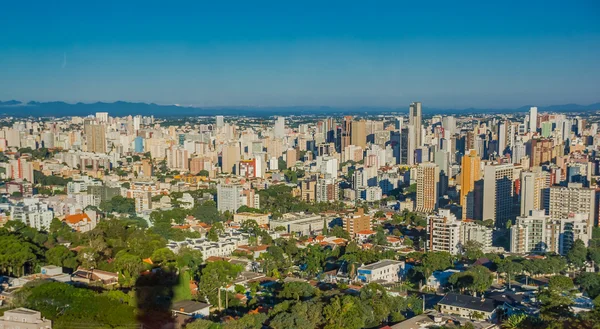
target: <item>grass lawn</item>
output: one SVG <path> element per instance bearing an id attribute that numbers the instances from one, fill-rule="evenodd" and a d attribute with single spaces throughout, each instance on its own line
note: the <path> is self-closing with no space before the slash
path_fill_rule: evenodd
<path id="1" fill-rule="evenodd" d="M 192 299 L 192 296 L 189 283 L 191 278 L 189 273 L 187 271 L 180 273 L 180 277 L 179 275 L 180 280 L 178 284 L 174 287 L 174 296 L 173 301 L 175 302 L 183 300 L 188 300 Z"/>

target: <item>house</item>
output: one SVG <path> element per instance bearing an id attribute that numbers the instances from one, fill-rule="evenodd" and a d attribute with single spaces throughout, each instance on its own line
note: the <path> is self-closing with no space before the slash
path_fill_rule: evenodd
<path id="1" fill-rule="evenodd" d="M 96 227 L 97 223 L 96 214 L 92 211 L 91 217 L 88 213 L 74 214 L 65 216 L 64 221 L 72 230 L 79 232 L 87 232 L 92 230 Z"/>
<path id="2" fill-rule="evenodd" d="M 435 271 L 427 280 L 427 286 L 436 290 L 443 286 L 445 286 L 448 282 L 448 280 L 452 274 L 461 272 L 459 270 L 451 269 L 447 269 L 449 270 L 441 271 Z"/>
<path id="3" fill-rule="evenodd" d="M 48 329 L 52 328 L 52 323 L 51 321 L 41 317 L 41 312 L 25 308 L 17 308 L 15 309 L 5 311 L 3 316 L 0 319 L 0 328 L 5 329 Z"/>
<path id="4" fill-rule="evenodd" d="M 438 304 L 441 313 L 452 314 L 468 318 L 477 318 L 479 314 L 481 319 L 490 320 L 495 317 L 496 309 L 493 299 L 489 299 L 453 293 L 447 293 L 444 297 Z"/>
<path id="5" fill-rule="evenodd" d="M 364 229 L 366 230 L 363 230 L 356 232 L 355 236 L 357 241 L 364 242 L 365 242 L 372 236 L 376 234 L 376 232 L 372 230 L 368 229 Z"/>
<path id="6" fill-rule="evenodd" d="M 260 257 L 260 255 L 267 252 L 268 245 L 261 245 L 255 246 L 245 245 L 241 245 L 237 247 L 237 248 L 234 252 L 244 253 L 245 254 L 252 255 L 252 257 L 256 259 L 256 258 Z"/>
<path id="7" fill-rule="evenodd" d="M 118 283 L 118 273 L 109 272 L 96 269 L 90 269 L 78 268 L 72 275 L 72 281 L 86 284 L 99 283 L 103 285 L 114 285 Z"/>
<path id="8" fill-rule="evenodd" d="M 172 312 L 174 316 L 178 315 L 182 315 L 194 318 L 199 318 L 208 317 L 210 314 L 210 305 L 205 303 L 195 301 L 187 300 L 175 302 L 172 307 Z"/>
<path id="9" fill-rule="evenodd" d="M 367 265 L 363 265 L 357 269 L 358 274 L 357 278 L 362 281 L 368 283 L 372 282 L 385 283 L 392 283 L 400 281 L 405 263 L 401 261 L 391 260 L 386 259 Z"/>

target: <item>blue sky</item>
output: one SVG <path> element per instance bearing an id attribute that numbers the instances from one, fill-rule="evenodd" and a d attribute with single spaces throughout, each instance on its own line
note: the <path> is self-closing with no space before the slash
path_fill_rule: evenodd
<path id="1" fill-rule="evenodd" d="M 425 106 L 449 108 L 481 107 L 500 108 L 529 104 L 546 105 L 572 102 L 586 104 L 600 101 L 600 1 L 550 1 L 133 1 L 0 1 L 0 100 L 16 99 L 23 100 L 83 102 L 123 100 L 208 106 L 231 105 L 278 106 L 299 105 L 368 106 L 406 107 L 410 101 L 421 100 Z"/>

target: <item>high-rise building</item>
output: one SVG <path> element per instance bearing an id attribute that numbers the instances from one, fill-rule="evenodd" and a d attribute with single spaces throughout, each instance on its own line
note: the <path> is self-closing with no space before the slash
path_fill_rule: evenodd
<path id="1" fill-rule="evenodd" d="M 521 198 L 520 212 L 521 216 L 527 216 L 531 211 L 543 209 L 543 190 L 548 187 L 546 176 L 540 167 L 535 167 L 530 171 L 525 171 L 521 172 L 520 183 L 520 200 Z"/>
<path id="2" fill-rule="evenodd" d="M 277 117 L 275 124 L 274 132 L 275 138 L 280 138 L 280 139 L 285 137 L 285 117 Z"/>
<path id="3" fill-rule="evenodd" d="M 414 133 L 413 131 L 415 142 L 415 148 L 423 145 L 422 140 L 422 111 L 420 102 L 412 102 L 409 107 L 409 124 L 414 127 Z"/>
<path id="4" fill-rule="evenodd" d="M 324 178 L 318 177 L 316 184 L 316 202 L 334 202 L 338 200 L 339 196 L 339 189 L 338 185 L 335 180 L 335 179 L 326 174 Z"/>
<path id="5" fill-rule="evenodd" d="M 428 240 L 429 245 L 428 247 L 428 251 L 444 251 L 455 255 L 461 253 L 461 221 L 456 219 L 456 217 L 447 209 L 440 209 L 438 214 L 428 216 L 428 224 L 427 228 L 429 237 Z"/>
<path id="6" fill-rule="evenodd" d="M 86 134 L 87 150 L 88 152 L 99 153 L 106 153 L 106 147 L 107 149 L 106 140 L 106 129 L 104 125 L 92 123 L 91 121 L 86 121 L 86 123 L 84 126 L 85 136 Z"/>
<path id="7" fill-rule="evenodd" d="M 352 236 L 361 231 L 371 229 L 371 216 L 364 213 L 364 208 L 357 208 L 356 212 L 353 213 L 344 218 L 343 219 L 343 229 L 349 233 L 351 237 Z"/>
<path id="8" fill-rule="evenodd" d="M 241 185 L 231 184 L 218 184 L 217 187 L 217 206 L 219 211 L 222 212 L 228 211 L 231 213 L 235 213 L 243 205 L 241 195 L 242 197 L 243 188 Z"/>
<path id="9" fill-rule="evenodd" d="M 488 164 L 484 170 L 484 183 L 483 220 L 492 219 L 498 228 L 502 228 L 506 227 L 507 222 L 512 220 L 513 216 L 513 188 L 514 166 L 511 164 Z"/>
<path id="10" fill-rule="evenodd" d="M 433 163 L 420 163 L 417 168 L 417 174 L 416 179 L 417 183 L 416 200 L 416 210 L 422 212 L 430 212 L 437 209 L 439 176 L 439 167 Z"/>
<path id="11" fill-rule="evenodd" d="M 217 117 L 216 115 L 216 127 L 219 128 L 220 128 L 224 126 L 224 117 L 222 115 L 218 115 Z"/>
<path id="12" fill-rule="evenodd" d="M 343 121 L 343 123 L 341 133 L 341 150 L 344 150 L 347 146 L 351 145 L 352 123 L 352 117 L 350 116 L 344 116 Z"/>
<path id="13" fill-rule="evenodd" d="M 137 115 L 133 117 L 133 127 L 134 131 L 136 131 L 140 130 L 141 126 L 142 118 L 140 115 Z"/>
<path id="14" fill-rule="evenodd" d="M 515 225 L 511 226 L 510 231 L 510 251 L 513 253 L 523 253 L 538 252 L 542 253 L 549 252 L 558 252 L 559 231 L 557 226 L 553 225 L 549 217 L 544 214 L 544 211 L 539 210 L 535 210 L 524 216 L 517 217 Z"/>
<path id="15" fill-rule="evenodd" d="M 229 143 L 223 146 L 221 159 L 222 167 L 221 169 L 223 173 L 234 173 L 234 169 L 236 165 L 240 160 L 240 148 L 239 143 L 235 142 L 236 143 Z"/>
<path id="16" fill-rule="evenodd" d="M 480 159 L 475 150 L 470 150 L 467 154 L 462 157 L 461 172 L 461 179 L 460 202 L 462 209 L 462 219 L 474 219 L 475 210 L 476 206 L 475 202 L 476 200 L 475 195 L 475 182 L 481 179 Z"/>
<path id="17" fill-rule="evenodd" d="M 537 119 L 538 113 L 537 115 L 538 110 L 537 107 L 530 107 L 529 122 L 529 130 L 532 132 L 536 132 L 537 130 Z"/>
<path id="18" fill-rule="evenodd" d="M 568 186 L 553 186 L 549 188 L 549 201 L 546 208 L 551 219 L 561 219 L 568 218 L 570 214 L 578 213 L 587 214 L 590 228 L 594 223 L 597 210 L 596 207 L 596 191 L 591 188 L 585 188 L 579 183 L 569 183 Z"/>
<path id="19" fill-rule="evenodd" d="M 297 150 L 293 148 L 289 148 L 286 152 L 286 164 L 287 168 L 291 168 L 295 166 L 297 161 L 298 161 L 298 154 Z"/>
<path id="20" fill-rule="evenodd" d="M 98 122 L 101 123 L 107 123 L 108 121 L 108 112 L 96 112 L 95 116 Z"/>
<path id="21" fill-rule="evenodd" d="M 352 122 L 351 131 L 351 144 L 354 145 L 362 147 L 363 149 L 366 148 L 367 142 L 366 144 L 367 139 L 366 128 L 366 121 L 364 120 L 357 120 L 359 121 L 354 121 Z"/>

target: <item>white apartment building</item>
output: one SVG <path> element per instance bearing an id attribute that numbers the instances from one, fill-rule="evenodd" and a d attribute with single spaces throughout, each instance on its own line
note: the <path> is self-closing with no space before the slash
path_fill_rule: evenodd
<path id="1" fill-rule="evenodd" d="M 437 215 L 428 216 L 429 251 L 446 251 L 452 254 L 458 254 L 463 252 L 463 247 L 467 241 L 475 241 L 481 244 L 483 251 L 492 247 L 492 229 L 468 220 L 463 221 L 458 219 L 447 209 L 440 209 Z"/>
<path id="2" fill-rule="evenodd" d="M 392 283 L 400 281 L 405 265 L 404 261 L 400 261 L 385 259 L 368 265 L 364 265 L 358 268 L 357 272 L 358 274 L 357 278 L 366 283 L 376 282 L 379 283 Z"/>
<path id="3" fill-rule="evenodd" d="M 461 221 L 447 209 L 440 209 L 437 215 L 432 215 L 428 216 L 428 221 L 429 251 L 445 251 L 454 254 L 459 254 L 461 251 Z"/>
<path id="4" fill-rule="evenodd" d="M 44 230 L 49 228 L 54 216 L 53 211 L 49 209 L 48 204 L 39 200 L 38 198 L 25 198 L 20 202 L 13 206 L 11 211 L 13 220 L 17 220 L 22 222 L 26 225 L 34 228 L 38 230 Z"/>
<path id="5" fill-rule="evenodd" d="M 568 218 L 570 214 L 579 213 L 588 214 L 588 225 L 593 225 L 596 202 L 595 197 L 596 193 L 595 189 L 583 187 L 581 183 L 569 183 L 567 187 L 563 186 L 553 186 L 549 188 L 549 201 L 546 208 L 548 211 L 548 215 L 553 219 L 559 219 Z"/>
<path id="6" fill-rule="evenodd" d="M 477 224 L 474 222 L 465 220 L 461 222 L 461 242 L 463 245 L 468 241 L 475 241 L 481 244 L 482 249 L 484 252 L 492 247 L 492 238 L 493 230 L 485 226 Z"/>
<path id="7" fill-rule="evenodd" d="M 180 249 L 185 247 L 201 251 L 204 259 L 211 257 L 229 257 L 240 245 L 247 245 L 249 241 L 249 235 L 235 231 L 231 231 L 223 235 L 219 236 L 219 241 L 211 241 L 205 238 L 192 239 L 188 238 L 183 241 L 170 241 L 167 243 L 167 247 L 174 252 L 178 253 Z"/>
<path id="8" fill-rule="evenodd" d="M 309 235 L 316 232 L 322 232 L 324 225 L 324 219 L 318 214 L 290 213 L 283 215 L 283 218 L 276 220 L 271 222 L 271 228 L 275 229 L 280 226 L 285 228 L 288 233 L 296 233 L 302 235 Z"/>
<path id="9" fill-rule="evenodd" d="M 516 224 L 511 227 L 511 233 L 510 250 L 514 253 L 547 252 L 555 252 L 563 255 L 568 252 L 576 240 L 582 240 L 587 247 L 592 236 L 592 228 L 589 224 L 588 215 L 583 213 L 575 214 L 571 214 L 565 218 L 559 219 L 553 219 L 549 216 L 545 215 L 543 210 L 539 211 L 532 211 L 530 215 L 526 217 L 517 217 Z"/>

